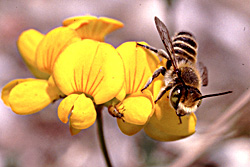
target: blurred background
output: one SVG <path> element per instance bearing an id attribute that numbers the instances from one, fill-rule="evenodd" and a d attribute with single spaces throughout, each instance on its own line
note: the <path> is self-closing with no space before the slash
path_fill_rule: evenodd
<path id="1" fill-rule="evenodd" d="M 249 92 L 250 80 L 250 63 L 249 59 L 250 47 L 250 0 L 216 0 L 211 1 L 201 0 L 177 0 L 173 1 L 155 0 L 133 0 L 119 1 L 113 0 L 105 1 L 99 0 L 85 1 L 77 0 L 73 1 L 61 0 L 42 0 L 26 1 L 16 0 L 8 1 L 0 0 L 0 89 L 12 79 L 33 77 L 24 64 L 17 50 L 16 41 L 23 30 L 33 28 L 45 34 L 54 28 L 59 26 L 65 18 L 73 16 L 90 14 L 96 16 L 105 16 L 120 20 L 125 24 L 124 28 L 112 33 L 106 37 L 106 41 L 116 47 L 126 41 L 144 41 L 158 48 L 164 48 L 154 25 L 154 16 L 158 16 L 167 26 L 172 36 L 176 31 L 184 30 L 192 32 L 195 36 L 199 44 L 198 59 L 206 65 L 209 71 L 209 83 L 207 87 L 202 88 L 203 94 L 214 93 L 232 90 L 233 94 L 205 99 L 197 112 L 197 132 L 192 136 L 182 140 L 173 142 L 158 142 L 147 137 L 143 131 L 131 137 L 120 132 L 115 119 L 104 112 L 104 131 L 108 149 L 114 166 L 124 167 L 129 166 L 137 166 L 141 167 L 148 166 L 156 167 L 165 166 L 173 166 L 218 167 L 222 166 L 233 167 L 243 167 L 250 166 L 250 109 L 249 96 L 244 98 L 243 94 Z M 100 147 L 96 132 L 97 128 L 96 124 L 77 135 L 71 136 L 67 125 L 60 122 L 56 113 L 59 102 L 49 106 L 39 113 L 27 116 L 16 115 L 0 101 L 0 167 L 69 167 L 79 167 L 86 166 L 93 167 L 106 166 Z M 215 129 L 210 128 L 221 120 L 221 116 L 228 114 L 228 107 L 239 104 L 243 100 L 245 101 L 230 118 L 218 125 Z M 219 130 L 220 128 L 224 131 L 214 134 L 209 132 Z M 205 145 L 210 142 L 210 146 Z"/>

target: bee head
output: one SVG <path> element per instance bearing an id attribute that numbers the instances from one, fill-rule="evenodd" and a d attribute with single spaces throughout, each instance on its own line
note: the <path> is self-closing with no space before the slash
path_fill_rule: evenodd
<path id="1" fill-rule="evenodd" d="M 182 84 L 178 84 L 178 85 L 174 87 L 174 88 L 170 93 L 170 102 L 173 108 L 175 109 L 176 113 L 180 120 L 180 124 L 181 122 L 182 124 L 181 117 L 196 111 L 197 109 L 200 105 L 203 98 L 213 97 L 227 94 L 232 93 L 232 91 L 222 92 L 220 93 L 210 94 L 202 96 L 201 92 L 196 88 L 194 87 Z"/>
<path id="2" fill-rule="evenodd" d="M 198 98 L 202 97 L 202 96 L 200 92 L 197 88 L 191 86 L 179 84 L 170 92 L 170 102 L 172 106 L 176 111 L 177 116 L 181 117 L 192 112 L 195 112 L 201 103 L 201 99 Z M 200 100 L 195 100 L 198 99 Z"/>

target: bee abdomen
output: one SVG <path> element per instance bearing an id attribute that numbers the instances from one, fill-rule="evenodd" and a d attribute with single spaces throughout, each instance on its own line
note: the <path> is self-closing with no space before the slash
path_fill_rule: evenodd
<path id="1" fill-rule="evenodd" d="M 173 45 L 176 56 L 178 60 L 180 60 L 185 59 L 190 61 L 194 63 L 196 62 L 197 48 L 197 44 L 194 37 L 191 33 L 187 32 L 179 32 L 178 35 L 177 33 L 173 39 Z"/>

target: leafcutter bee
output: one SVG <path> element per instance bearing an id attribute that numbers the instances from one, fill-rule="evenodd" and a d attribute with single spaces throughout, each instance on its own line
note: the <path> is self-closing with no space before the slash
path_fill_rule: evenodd
<path id="1" fill-rule="evenodd" d="M 175 110 L 178 117 L 182 124 L 181 117 L 196 111 L 200 104 L 202 99 L 209 97 L 222 95 L 232 93 L 232 91 L 206 95 L 202 96 L 200 90 L 201 86 L 207 86 L 208 82 L 207 69 L 201 62 L 197 63 L 197 49 L 198 45 L 194 37 L 191 33 L 187 32 L 180 32 L 175 35 L 171 41 L 167 26 L 157 17 L 155 17 L 155 24 L 161 39 L 165 47 L 166 51 L 149 46 L 138 43 L 136 44 L 157 53 L 161 57 L 167 59 L 165 67 L 164 65 L 155 70 L 153 74 L 149 79 L 145 86 L 141 91 L 147 88 L 152 82 L 155 78 L 162 74 L 164 77 L 165 86 L 162 88 L 155 101 L 156 104 L 167 91 L 169 91 L 170 104 Z"/>

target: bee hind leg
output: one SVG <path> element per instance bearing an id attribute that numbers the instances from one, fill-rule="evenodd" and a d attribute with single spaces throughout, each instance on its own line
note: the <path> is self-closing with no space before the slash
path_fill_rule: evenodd
<path id="1" fill-rule="evenodd" d="M 152 51 L 156 53 L 160 56 L 169 60 L 169 56 L 168 55 L 165 51 L 161 49 L 157 49 L 151 46 L 145 45 L 138 43 L 136 44 L 138 45 Z"/>
<path id="2" fill-rule="evenodd" d="M 151 46 L 141 44 L 137 42 L 136 44 L 139 46 L 143 47 L 156 53 L 158 53 L 158 49 L 155 48 Z"/>
<path id="3" fill-rule="evenodd" d="M 150 77 L 143 89 L 141 89 L 141 91 L 145 90 L 152 82 L 155 78 L 159 76 L 159 74 L 162 74 L 164 76 L 166 72 L 166 68 L 162 66 L 160 67 L 154 71 L 153 75 Z"/>

